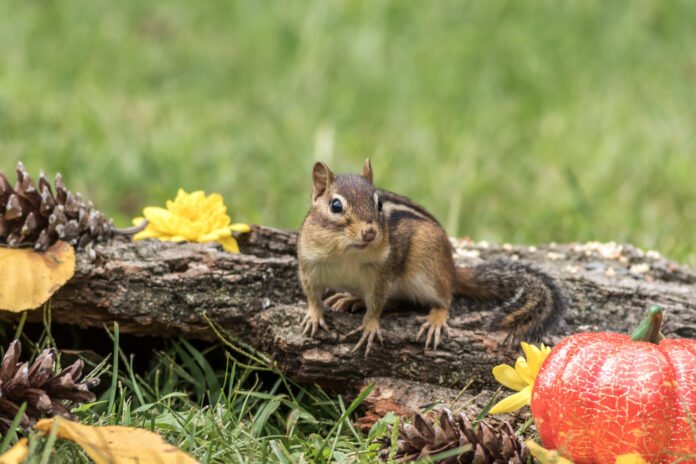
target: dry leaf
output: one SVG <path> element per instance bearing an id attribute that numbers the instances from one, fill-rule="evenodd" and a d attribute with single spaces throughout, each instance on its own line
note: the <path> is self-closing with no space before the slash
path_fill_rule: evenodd
<path id="1" fill-rule="evenodd" d="M 143 464 L 155 463 L 160 464 L 190 464 L 198 462 L 176 447 L 164 441 L 160 435 L 147 430 L 121 426 L 105 426 L 101 427 L 85 425 L 70 421 L 61 417 L 40 420 L 33 428 L 49 434 L 55 422 L 57 429 L 57 437 L 75 442 L 98 464 L 130 464 L 134 463 Z"/>
<path id="2" fill-rule="evenodd" d="M 573 464 L 572 461 L 562 456 L 555 450 L 549 450 L 543 447 L 531 439 L 525 441 L 525 444 L 534 458 L 535 458 L 542 464 Z"/>
<path id="3" fill-rule="evenodd" d="M 0 464 L 19 464 L 23 462 L 26 458 L 28 454 L 28 444 L 27 438 L 21 438 L 16 444 L 7 451 L 0 456 Z"/>
<path id="4" fill-rule="evenodd" d="M 383 386 L 377 385 L 369 395 L 364 400 L 361 406 L 365 413 L 355 421 L 354 425 L 362 431 L 367 433 L 377 421 L 384 417 L 387 413 L 392 412 L 399 416 L 404 416 L 413 415 L 416 411 L 412 410 L 400 403 L 396 397 L 393 389 L 387 386 Z"/>
<path id="5" fill-rule="evenodd" d="M 40 252 L 28 249 L 0 248 L 0 309 L 18 312 L 23 310 L 36 308 L 45 302 L 75 274 L 75 253 L 73 247 L 66 242 L 58 241 L 44 252 Z"/>
<path id="6" fill-rule="evenodd" d="M 524 442 L 531 453 L 533 457 L 537 459 L 542 464 L 574 464 L 571 460 L 563 457 L 555 450 L 548 450 L 531 439 Z M 639 453 L 630 453 L 617 456 L 615 460 L 615 464 L 648 464 Z"/>
<path id="7" fill-rule="evenodd" d="M 616 464 L 648 464 L 642 457 L 639 453 L 630 453 L 628 454 L 624 454 L 617 457 L 615 461 Z"/>

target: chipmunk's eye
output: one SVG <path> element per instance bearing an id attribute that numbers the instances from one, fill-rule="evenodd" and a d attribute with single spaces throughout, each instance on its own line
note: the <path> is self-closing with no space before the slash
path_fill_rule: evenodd
<path id="1" fill-rule="evenodd" d="M 383 209 L 383 205 L 381 199 L 378 198 L 377 203 L 377 211 L 381 213 Z"/>
<path id="2" fill-rule="evenodd" d="M 331 201 L 330 206 L 331 212 L 337 214 L 342 213 L 344 209 L 343 210 L 343 205 L 340 199 L 336 198 L 335 198 Z"/>

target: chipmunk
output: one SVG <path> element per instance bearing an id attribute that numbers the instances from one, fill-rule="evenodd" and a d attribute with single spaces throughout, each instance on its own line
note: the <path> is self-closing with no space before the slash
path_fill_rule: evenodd
<path id="1" fill-rule="evenodd" d="M 453 296 L 459 295 L 480 299 L 495 299 L 504 301 L 499 315 L 493 322 L 494 327 L 508 332 L 516 338 L 537 339 L 554 324 L 564 311 L 564 297 L 551 277 L 530 265 L 507 260 L 495 260 L 472 267 L 456 267 L 453 258 L 453 250 L 447 234 L 434 216 L 421 206 L 403 196 L 375 188 L 371 163 L 369 159 L 364 163 L 361 175 L 341 174 L 335 175 L 325 163 L 318 162 L 313 166 L 312 205 L 300 229 L 298 240 L 299 277 L 308 301 L 308 311 L 302 323 L 303 334 L 313 336 L 320 327 L 328 330 L 324 317 L 324 304 L 336 309 L 365 306 L 366 312 L 360 326 L 347 336 L 363 331 L 353 353 L 366 343 L 365 356 L 370 352 L 375 336 L 382 342 L 380 315 L 388 300 L 409 300 L 429 307 L 430 311 L 416 337 L 417 341 L 427 331 L 425 350 L 433 341 L 433 349 L 437 349 L 443 335 L 448 335 L 447 319 Z M 322 300 L 325 289 L 340 289 L 344 291 Z"/>

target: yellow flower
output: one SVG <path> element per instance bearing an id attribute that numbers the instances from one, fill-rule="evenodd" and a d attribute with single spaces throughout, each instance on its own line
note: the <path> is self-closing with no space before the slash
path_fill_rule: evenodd
<path id="1" fill-rule="evenodd" d="M 522 342 L 521 345 L 526 357 L 518 357 L 514 368 L 504 363 L 493 368 L 493 375 L 500 383 L 518 392 L 507 397 L 499 402 L 491 408 L 490 414 L 507 413 L 512 412 L 522 407 L 530 404 L 531 398 L 531 394 L 535 379 L 543 362 L 552 349 L 542 344 L 538 347 Z"/>
<path id="2" fill-rule="evenodd" d="M 233 252 L 239 252 L 237 241 L 231 232 L 247 233 L 251 230 L 247 224 L 231 224 L 221 194 L 212 194 L 207 197 L 203 191 L 197 191 L 190 194 L 179 188 L 175 201 L 168 200 L 166 204 L 167 208 L 153 207 L 146 207 L 143 211 L 144 218 L 140 217 L 133 219 L 134 225 L 140 225 L 145 218 L 148 222 L 146 229 L 133 236 L 134 241 L 149 238 L 156 238 L 160 240 L 177 242 L 186 241 L 204 243 L 215 241 L 221 243 L 226 251 Z"/>

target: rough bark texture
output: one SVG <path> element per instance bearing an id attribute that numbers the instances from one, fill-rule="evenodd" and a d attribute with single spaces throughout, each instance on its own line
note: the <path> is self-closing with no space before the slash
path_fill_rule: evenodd
<path id="1" fill-rule="evenodd" d="M 350 352 L 358 336 L 347 341 L 343 335 L 359 325 L 362 314 L 328 312 L 327 319 L 333 333 L 322 332 L 315 340 L 301 336 L 298 326 L 305 312 L 304 298 L 296 276 L 295 234 L 266 228 L 257 228 L 239 241 L 243 253 L 232 256 L 213 245 L 113 241 L 79 254 L 76 276 L 52 298 L 52 321 L 98 327 L 118 320 L 121 331 L 147 335 L 178 335 L 211 340 L 216 338 L 208 320 L 225 329 L 229 334 L 261 350 L 277 361 L 278 367 L 296 379 L 341 388 L 350 385 L 359 386 L 366 378 L 377 377 L 429 383 L 456 390 L 471 383 L 469 393 L 496 385 L 490 373 L 491 366 L 514 359 L 518 350 L 501 345 L 505 335 L 487 329 L 497 302 L 483 303 L 456 299 L 450 322 L 453 331 L 437 352 L 427 351 L 414 339 L 419 325 L 415 308 L 400 308 L 383 313 L 384 346 L 377 346 L 367 359 Z M 571 332 L 599 330 L 628 331 L 635 326 L 651 303 L 661 304 L 667 309 L 664 332 L 667 336 L 696 338 L 696 273 L 650 252 L 646 253 L 628 245 L 590 243 L 573 245 L 523 246 L 496 246 L 461 240 L 453 241 L 458 265 L 473 265 L 492 258 L 503 257 L 531 262 L 557 278 L 568 299 L 568 310 L 562 322 L 545 341 L 553 343 Z M 29 318 L 41 318 L 37 310 Z"/>

